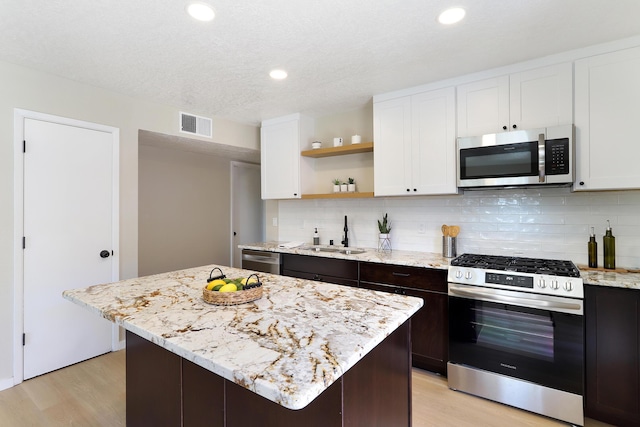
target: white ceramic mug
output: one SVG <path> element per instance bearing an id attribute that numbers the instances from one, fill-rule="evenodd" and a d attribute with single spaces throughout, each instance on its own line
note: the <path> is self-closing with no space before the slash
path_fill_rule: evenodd
<path id="1" fill-rule="evenodd" d="M 357 144 L 361 143 L 361 136 L 356 134 L 351 137 L 351 143 L 353 144 Z"/>
<path id="2" fill-rule="evenodd" d="M 333 140 L 334 144 L 334 147 L 338 147 L 343 145 L 343 138 L 339 137 L 335 137 Z"/>

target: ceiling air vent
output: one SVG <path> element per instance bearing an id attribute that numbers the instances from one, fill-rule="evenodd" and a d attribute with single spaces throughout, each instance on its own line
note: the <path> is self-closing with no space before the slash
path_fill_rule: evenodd
<path id="1" fill-rule="evenodd" d="M 180 112 L 180 128 L 181 132 L 188 133 L 194 135 L 202 136 L 210 138 L 212 137 L 212 119 L 199 116 L 182 112 Z"/>

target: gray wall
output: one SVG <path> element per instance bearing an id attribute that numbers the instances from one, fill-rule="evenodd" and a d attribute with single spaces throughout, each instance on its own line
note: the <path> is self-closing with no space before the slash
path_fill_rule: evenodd
<path id="1" fill-rule="evenodd" d="M 139 145 L 139 153 L 138 256 L 138 271 L 141 276 L 215 263 L 225 265 L 230 265 L 229 241 L 230 237 L 230 160 L 215 156 L 157 147 Z"/>

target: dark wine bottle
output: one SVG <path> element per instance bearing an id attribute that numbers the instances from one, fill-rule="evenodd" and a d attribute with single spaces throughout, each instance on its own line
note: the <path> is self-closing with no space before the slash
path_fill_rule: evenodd
<path id="1" fill-rule="evenodd" d="M 608 225 L 604 236 L 603 237 L 604 264 L 604 269 L 615 269 L 615 238 L 612 234 L 612 231 L 609 220 L 607 220 Z"/>
<path id="2" fill-rule="evenodd" d="M 591 229 L 591 234 L 588 243 L 588 266 L 591 268 L 597 268 L 597 243 L 595 237 L 594 226 Z"/>

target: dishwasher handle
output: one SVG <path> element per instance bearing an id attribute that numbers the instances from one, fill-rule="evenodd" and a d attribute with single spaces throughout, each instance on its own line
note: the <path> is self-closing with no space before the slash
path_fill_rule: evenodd
<path id="1" fill-rule="evenodd" d="M 244 260 L 264 263 L 273 264 L 279 264 L 279 258 L 276 253 L 275 256 L 268 255 L 268 256 L 243 253 L 242 255 L 242 259 Z"/>

